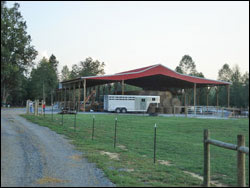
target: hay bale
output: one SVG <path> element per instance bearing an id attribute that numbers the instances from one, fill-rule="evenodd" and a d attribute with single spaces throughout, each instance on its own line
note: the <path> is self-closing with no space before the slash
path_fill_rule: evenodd
<path id="1" fill-rule="evenodd" d="M 148 109 L 147 113 L 151 114 L 156 112 L 156 107 L 154 106 L 150 106 Z"/>
<path id="2" fill-rule="evenodd" d="M 155 110 L 156 113 L 163 113 L 164 112 L 164 108 L 162 107 L 157 107 Z"/>
<path id="3" fill-rule="evenodd" d="M 163 102 L 161 103 L 163 107 L 167 107 L 171 106 L 171 99 L 167 98 L 165 98 L 161 101 Z"/>
<path id="4" fill-rule="evenodd" d="M 181 103 L 179 99 L 177 98 L 172 98 L 171 103 L 173 107 L 176 106 L 181 106 Z M 177 114 L 181 112 L 181 108 L 175 108 L 175 113 L 177 113 Z"/>
<path id="5" fill-rule="evenodd" d="M 170 107 L 164 107 L 163 109 L 164 113 L 168 114 L 172 114 L 173 112 L 173 111 L 172 107 L 168 106 Z"/>
<path id="6" fill-rule="evenodd" d="M 164 98 L 170 98 L 171 99 L 173 97 L 171 92 L 167 91 L 166 91 L 162 93 L 162 96 L 164 96 Z"/>
<path id="7" fill-rule="evenodd" d="M 172 98 L 171 101 L 171 105 L 174 106 L 181 106 L 181 103 L 179 99 L 177 98 Z"/>

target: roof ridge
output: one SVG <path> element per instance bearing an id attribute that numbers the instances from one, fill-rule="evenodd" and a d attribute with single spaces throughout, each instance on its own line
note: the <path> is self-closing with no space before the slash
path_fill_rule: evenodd
<path id="1" fill-rule="evenodd" d="M 142 72 L 146 70 L 148 70 L 158 65 L 161 65 L 159 64 L 154 64 L 156 65 L 152 65 L 140 68 L 130 70 L 117 73 L 115 73 L 115 75 L 129 73 L 135 73 Z"/>

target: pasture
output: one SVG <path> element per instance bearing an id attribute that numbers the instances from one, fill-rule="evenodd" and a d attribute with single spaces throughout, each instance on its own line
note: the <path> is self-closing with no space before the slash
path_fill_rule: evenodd
<path id="1" fill-rule="evenodd" d="M 75 115 L 63 115 L 63 126 L 62 123 L 62 115 L 59 114 L 53 115 L 53 121 L 50 113 L 45 116 L 21 115 L 27 119 L 42 126 L 46 126 L 60 134 L 64 134 L 75 146 L 79 150 L 83 152 L 83 157 L 87 157 L 90 162 L 96 163 L 97 167 L 101 168 L 109 179 L 118 186 L 201 186 L 203 173 L 203 129 L 209 129 L 210 133 L 210 138 L 233 144 L 237 144 L 237 135 L 242 134 L 245 136 L 246 146 L 249 147 L 249 119 L 205 119 L 174 117 L 158 117 L 130 115 L 104 114 L 95 114 L 94 127 L 94 136 L 92 141 L 93 121 L 93 115 L 89 114 L 77 114 L 76 119 L 76 128 L 74 124 Z M 211 146 L 211 176 L 212 184 L 216 186 L 237 186 L 237 152 L 213 146 Z M 153 163 L 154 129 L 155 122 L 157 125 L 156 150 L 156 164 Z M 246 155 L 246 184 L 249 185 L 249 157 Z M 117 123 L 116 146 L 114 149 L 114 142 L 115 120 L 117 116 Z"/>

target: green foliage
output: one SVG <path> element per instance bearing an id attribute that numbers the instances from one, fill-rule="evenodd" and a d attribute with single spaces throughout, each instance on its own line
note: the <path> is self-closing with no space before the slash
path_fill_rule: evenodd
<path id="1" fill-rule="evenodd" d="M 19 4 L 16 2 L 12 8 L 7 8 L 4 2 L 1 1 L 1 94 L 2 102 L 6 102 L 11 93 L 17 90 L 22 84 L 20 84 L 20 79 L 28 70 L 33 64 L 33 60 L 36 58 L 37 52 L 31 44 L 31 37 L 27 34 L 26 29 L 27 29 L 26 22 L 24 21 L 22 16 L 18 9 L 19 9 Z"/>
<path id="2" fill-rule="evenodd" d="M 222 68 L 219 70 L 218 75 L 218 79 L 221 80 L 230 82 L 232 75 L 232 71 L 229 66 L 228 64 L 224 64 Z"/>
<path id="3" fill-rule="evenodd" d="M 57 73 L 57 67 L 59 63 L 59 61 L 57 61 L 56 56 L 52 54 L 49 59 L 49 62 L 53 68 L 56 73 Z"/>
<path id="4" fill-rule="evenodd" d="M 181 60 L 179 64 L 180 65 L 176 67 L 176 71 L 183 74 L 188 74 L 190 75 L 196 72 L 196 66 L 194 61 L 193 61 L 192 57 L 188 55 L 184 55 Z"/>
<path id="5" fill-rule="evenodd" d="M 204 78 L 204 76 L 202 72 L 198 72 L 196 69 L 196 67 L 195 63 L 192 58 L 192 57 L 188 55 L 184 55 L 181 60 L 179 64 L 176 68 L 175 71 L 180 73 L 183 74 L 194 76 L 200 77 Z"/>
<path id="6" fill-rule="evenodd" d="M 249 73 L 247 72 L 243 75 L 241 75 L 240 69 L 238 65 L 236 65 L 231 69 L 229 65 L 228 64 L 224 64 L 222 68 L 219 70 L 218 75 L 218 79 L 221 80 L 227 81 L 232 83 L 231 87 L 230 88 L 230 106 L 241 107 L 245 107 L 243 108 L 249 107 Z M 219 93 L 219 101 L 220 105 L 225 106 L 227 106 L 227 89 L 223 87 Z M 215 97 L 217 96 L 214 96 L 214 101 L 216 100 Z"/>
<path id="7" fill-rule="evenodd" d="M 52 54 L 48 61 L 45 57 L 39 63 L 37 67 L 32 69 L 30 79 L 30 98 L 33 99 L 43 99 L 43 90 L 44 88 L 45 98 L 48 97 L 46 101 L 50 101 L 50 99 L 48 96 L 57 88 L 58 82 L 58 76 L 56 71 L 57 69 L 54 62 L 57 62 L 56 57 L 53 55 Z"/>
<path id="8" fill-rule="evenodd" d="M 61 81 L 65 81 L 70 79 L 70 72 L 68 67 L 67 66 L 66 64 L 65 66 L 63 66 L 61 73 L 61 78 L 60 79 Z"/>
<path id="9" fill-rule="evenodd" d="M 84 60 L 86 61 L 80 61 L 79 65 L 74 64 L 72 67 L 72 70 L 70 74 L 70 79 L 72 79 L 83 76 L 92 76 L 101 75 L 105 74 L 104 69 L 105 64 L 103 61 L 102 63 L 97 60 L 95 61 L 90 57 L 89 57 Z"/>

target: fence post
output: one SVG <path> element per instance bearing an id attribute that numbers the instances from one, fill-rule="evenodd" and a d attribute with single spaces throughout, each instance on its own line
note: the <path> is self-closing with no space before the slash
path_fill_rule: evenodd
<path id="1" fill-rule="evenodd" d="M 209 139 L 209 131 L 210 130 L 206 129 L 204 131 L 204 170 L 203 185 L 207 187 L 210 187 L 210 148 L 209 143 L 205 142 Z"/>
<path id="2" fill-rule="evenodd" d="M 53 120 L 53 102 L 52 104 L 52 122 Z"/>
<path id="3" fill-rule="evenodd" d="M 245 154 L 242 152 L 238 150 L 237 159 L 237 166 L 238 172 L 237 170 L 238 182 L 238 186 L 240 187 L 244 187 L 246 186 L 245 175 Z M 242 147 L 240 146 L 245 146 L 245 137 L 242 135 L 238 135 L 237 138 L 237 148 Z"/>
<path id="4" fill-rule="evenodd" d="M 76 131 L 76 116 L 77 114 L 75 110 L 75 112 L 74 125 L 74 131 Z"/>
<path id="5" fill-rule="evenodd" d="M 187 106 L 185 106 L 185 117 L 187 117 L 187 113 L 188 111 Z"/>
<path id="6" fill-rule="evenodd" d="M 116 132 L 117 122 L 117 118 L 115 118 L 115 129 L 114 142 L 114 149 L 116 146 Z"/>
<path id="7" fill-rule="evenodd" d="M 62 112 L 62 127 L 63 125 L 63 110 Z"/>
<path id="8" fill-rule="evenodd" d="M 154 130 L 154 163 L 155 165 L 156 153 L 156 125 L 155 123 Z"/>
<path id="9" fill-rule="evenodd" d="M 38 112 L 39 106 L 39 100 L 36 100 L 36 115 L 39 116 L 39 110 Z"/>
<path id="10" fill-rule="evenodd" d="M 94 126 L 95 120 L 95 116 L 93 116 L 93 120 L 92 129 L 92 139 L 93 141 L 94 133 Z"/>
<path id="11" fill-rule="evenodd" d="M 27 100 L 26 103 L 26 114 L 29 114 L 29 100 Z"/>

